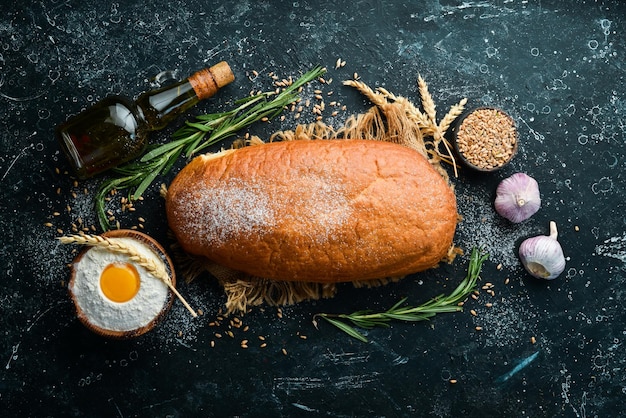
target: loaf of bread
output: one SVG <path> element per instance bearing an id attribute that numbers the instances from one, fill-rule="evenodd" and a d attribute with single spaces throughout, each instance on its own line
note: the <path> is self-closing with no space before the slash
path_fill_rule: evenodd
<path id="1" fill-rule="evenodd" d="M 286 281 L 331 282 L 357 281 L 402 276 L 434 267 L 446 256 L 451 246 L 457 222 L 456 200 L 453 192 L 447 183 L 421 154 L 404 146 L 378 141 L 360 140 L 300 140 L 265 144 L 196 157 L 176 177 L 168 188 L 166 209 L 169 226 L 183 249 L 190 254 L 203 256 L 220 265 L 259 277 Z"/>

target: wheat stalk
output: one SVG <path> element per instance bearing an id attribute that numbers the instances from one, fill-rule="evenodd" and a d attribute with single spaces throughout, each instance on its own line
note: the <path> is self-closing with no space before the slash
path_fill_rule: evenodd
<path id="1" fill-rule="evenodd" d="M 392 103 L 403 108 L 408 119 L 416 123 L 423 137 L 433 137 L 432 143 L 434 148 L 432 154 L 453 165 L 455 177 L 458 177 L 457 164 L 450 146 L 444 135 L 452 123 L 462 112 L 467 101 L 464 97 L 459 103 L 451 107 L 438 125 L 436 119 L 436 106 L 424 79 L 419 74 L 418 79 L 418 86 L 423 112 L 418 108 L 409 100 L 401 96 L 397 96 L 382 87 L 378 87 L 375 91 L 364 83 L 356 80 L 346 80 L 342 84 L 354 87 L 370 100 L 373 104 L 385 112 L 385 106 Z M 439 150 L 439 145 L 443 142 L 445 149 L 445 154 Z"/>
<path id="2" fill-rule="evenodd" d="M 365 96 L 374 104 L 377 106 L 383 106 L 388 103 L 384 95 L 379 93 L 374 92 L 371 88 L 364 83 L 354 80 L 347 80 L 343 82 L 344 85 L 354 87 Z"/>
<path id="3" fill-rule="evenodd" d="M 188 310 L 194 318 L 198 315 L 190 306 L 174 286 L 168 273 L 165 269 L 163 265 L 138 253 L 134 247 L 125 243 L 118 239 L 105 237 L 97 235 L 86 235 L 70 235 L 57 238 L 63 244 L 76 244 L 102 248 L 115 253 L 126 255 L 131 261 L 144 268 L 150 274 L 164 282 L 168 287 L 178 298 Z"/>
<path id="4" fill-rule="evenodd" d="M 442 141 L 446 150 L 447 154 L 451 159 L 455 174 L 455 177 L 458 177 L 457 167 L 453 152 L 450 149 L 449 142 L 445 139 L 444 135 L 454 120 L 463 112 L 465 104 L 467 103 L 467 98 L 463 98 L 458 104 L 452 106 L 448 112 L 437 126 L 435 138 L 438 143 Z"/>
<path id="5" fill-rule="evenodd" d="M 401 96 L 397 96 L 382 87 L 378 87 L 377 90 L 380 94 L 388 100 L 390 100 L 404 107 L 408 117 L 417 123 L 424 136 L 432 136 L 431 124 L 428 116 L 415 107 L 413 103 L 407 99 Z"/>
<path id="6" fill-rule="evenodd" d="M 439 125 L 439 129 L 442 133 L 446 132 L 452 123 L 457 117 L 461 115 L 467 102 L 467 98 L 463 98 L 458 104 L 452 106 L 448 112 L 441 121 Z"/>
<path id="7" fill-rule="evenodd" d="M 428 90 L 428 86 L 424 79 L 419 74 L 418 79 L 418 85 L 419 91 L 422 101 L 422 105 L 425 113 L 428 117 L 432 126 L 437 126 L 436 117 L 436 106 L 432 97 Z"/>

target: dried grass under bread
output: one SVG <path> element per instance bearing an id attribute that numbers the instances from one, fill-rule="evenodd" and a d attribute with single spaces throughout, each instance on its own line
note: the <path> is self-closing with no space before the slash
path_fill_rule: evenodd
<path id="1" fill-rule="evenodd" d="M 395 143 L 412 148 L 428 159 L 433 168 L 451 185 L 447 171 L 442 167 L 442 162 L 452 164 L 456 176 L 456 163 L 444 134 L 452 122 L 463 110 L 466 99 L 453 106 L 438 125 L 436 121 L 435 105 L 423 79 L 419 76 L 418 83 L 424 113 L 406 98 L 394 95 L 383 88 L 374 91 L 362 82 L 350 80 L 343 83 L 357 89 L 375 105 L 365 113 L 349 117 L 343 127 L 336 129 L 321 122 L 304 125 L 297 125 L 294 130 L 276 132 L 270 138 L 270 142 L 300 140 L 353 139 L 375 140 Z M 319 283 L 283 281 L 254 277 L 247 274 L 221 266 L 205 258 L 187 255 L 176 245 L 173 250 L 186 280 L 192 280 L 206 271 L 216 278 L 223 288 L 227 298 L 225 305 L 226 313 L 246 312 L 249 307 L 265 304 L 273 306 L 289 305 L 304 301 L 332 297 L 338 291 L 335 283 Z M 353 282 L 354 287 L 370 287 L 379 286 L 402 279 L 399 277 Z M 238 139 L 233 144 L 233 148 L 240 148 L 246 146 L 257 146 L 265 143 L 259 138 L 254 136 L 247 139 Z M 451 262 L 457 254 L 462 252 L 453 244 L 443 261 Z M 165 196 L 166 190 L 162 188 L 162 195 Z"/>

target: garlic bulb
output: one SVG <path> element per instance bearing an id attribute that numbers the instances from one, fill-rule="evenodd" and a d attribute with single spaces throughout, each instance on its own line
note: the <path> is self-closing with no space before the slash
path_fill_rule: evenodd
<path id="1" fill-rule="evenodd" d="M 541 202 L 538 184 L 536 180 L 529 176 L 523 173 L 516 173 L 502 181 L 498 186 L 496 191 L 495 208 L 498 213 L 512 222 L 517 223 L 521 222 L 527 219 L 539 210 Z"/>
<path id="2" fill-rule="evenodd" d="M 563 271 L 565 267 L 565 260 L 561 246 L 557 240 L 558 233 L 555 221 L 550 221 L 550 236 L 539 236 L 527 239 L 520 244 L 519 255 L 522 263 L 527 271 L 534 277 L 551 280 L 559 276 Z"/>

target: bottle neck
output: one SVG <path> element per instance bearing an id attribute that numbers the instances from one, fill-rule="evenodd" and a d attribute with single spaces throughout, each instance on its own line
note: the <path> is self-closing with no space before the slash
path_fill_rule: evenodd
<path id="1" fill-rule="evenodd" d="M 212 67 L 198 71 L 186 80 L 174 84 L 163 88 L 144 93 L 137 99 L 136 104 L 145 119 L 148 130 L 158 130 L 164 128 L 167 124 L 203 99 L 211 97 L 222 87 L 233 81 L 234 77 L 226 62 L 221 62 Z"/>
<path id="2" fill-rule="evenodd" d="M 187 80 L 167 87 L 151 91 L 141 94 L 136 101 L 136 105 L 146 123 L 146 128 L 151 131 L 163 129 L 171 121 L 199 102 L 200 100 Z"/>

